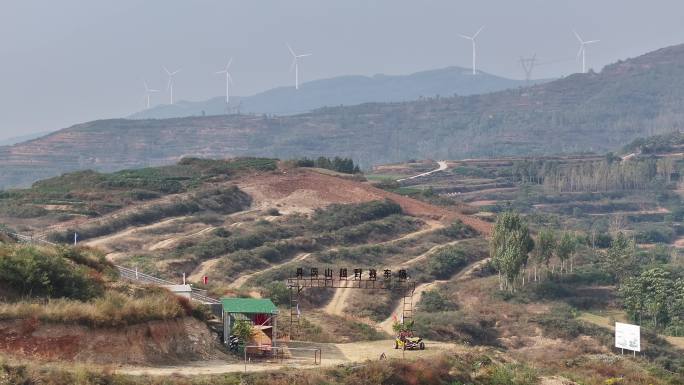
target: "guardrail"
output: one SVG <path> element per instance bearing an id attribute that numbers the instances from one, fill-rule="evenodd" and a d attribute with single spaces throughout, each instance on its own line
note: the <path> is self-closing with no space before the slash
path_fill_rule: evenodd
<path id="1" fill-rule="evenodd" d="M 178 285 L 178 283 L 169 281 L 140 272 L 136 269 L 132 269 L 119 265 L 115 265 L 119 271 L 122 278 L 149 284 L 160 285 Z M 209 297 L 206 290 L 191 288 L 191 299 L 207 304 L 220 304 L 221 302 L 214 298 Z"/>
<path id="2" fill-rule="evenodd" d="M 169 281 L 140 272 L 136 269 L 129 268 L 119 265 L 115 265 L 119 272 L 122 278 L 143 283 L 157 285 L 178 285 L 178 283 Z M 37 244 L 45 244 L 55 246 L 59 246 L 57 244 L 46 240 L 44 236 L 35 237 L 31 235 L 20 234 L 0 229 L 0 232 L 4 233 L 22 243 Z M 206 304 L 220 304 L 221 302 L 214 298 L 209 297 L 206 290 L 191 288 L 191 299 Z"/>

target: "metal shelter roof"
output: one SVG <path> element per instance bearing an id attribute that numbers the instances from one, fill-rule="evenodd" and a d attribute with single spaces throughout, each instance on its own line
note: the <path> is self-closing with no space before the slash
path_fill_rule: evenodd
<path id="1" fill-rule="evenodd" d="M 239 298 L 233 298 L 225 297 L 220 299 L 223 308 L 223 312 L 249 314 L 277 314 L 278 312 L 277 308 L 270 299 Z"/>

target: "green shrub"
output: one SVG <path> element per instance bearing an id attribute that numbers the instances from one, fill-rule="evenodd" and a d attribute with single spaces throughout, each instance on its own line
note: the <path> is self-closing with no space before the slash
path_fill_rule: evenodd
<path id="1" fill-rule="evenodd" d="M 5 203 L 7 204 L 0 204 L 0 215 L 16 218 L 34 218 L 41 217 L 47 215 L 49 211 L 39 206 L 28 204 Z"/>
<path id="2" fill-rule="evenodd" d="M 420 302 L 418 304 L 420 311 L 429 312 L 429 313 L 453 310 L 456 310 L 456 305 L 445 296 L 436 290 L 431 290 L 423 292 Z"/>
<path id="3" fill-rule="evenodd" d="M 455 239 L 459 239 L 470 238 L 475 236 L 475 231 L 470 227 L 466 225 L 461 221 L 457 220 L 447 227 L 446 227 L 439 231 L 444 235 L 450 238 Z"/>
<path id="4" fill-rule="evenodd" d="M 473 345 L 491 345 L 496 346 L 498 335 L 494 327 L 494 323 L 486 320 L 473 318 L 457 311 L 426 313 L 418 312 L 415 317 L 415 331 L 423 338 L 452 342 L 456 341 Z"/>
<path id="5" fill-rule="evenodd" d="M 433 277 L 437 279 L 447 279 L 466 265 L 467 259 L 463 250 L 456 246 L 447 246 L 440 249 L 430 256 L 427 264 L 427 268 L 426 272 Z"/>
<path id="6" fill-rule="evenodd" d="M 39 248 L 20 246 L 22 247 L 0 247 L 0 285 L 9 291 L 22 297 L 57 298 L 69 298 L 81 300 L 86 300 L 100 296 L 104 293 L 104 284 L 100 277 L 91 273 L 86 266 L 70 263 L 64 258 Z M 80 254 L 73 252 L 64 252 L 63 254 L 76 260 L 83 259 Z"/>
<path id="7" fill-rule="evenodd" d="M 493 385 L 532 385 L 538 383 L 538 376 L 534 370 L 522 364 L 506 364 L 495 366 L 491 370 L 488 384 Z"/>
<path id="8" fill-rule="evenodd" d="M 362 223 L 368 221 L 383 218 L 393 214 L 402 214 L 401 206 L 389 200 L 384 201 L 374 201 L 355 204 L 335 204 L 331 205 L 325 209 L 320 209 L 315 212 L 313 218 L 312 229 L 320 231 L 320 229 L 330 231 Z"/>
<path id="9" fill-rule="evenodd" d="M 276 306 L 285 305 L 289 304 L 290 297 L 290 291 L 284 282 L 280 281 L 276 281 L 266 285 L 263 289 L 261 293 L 263 298 L 269 298 Z"/>

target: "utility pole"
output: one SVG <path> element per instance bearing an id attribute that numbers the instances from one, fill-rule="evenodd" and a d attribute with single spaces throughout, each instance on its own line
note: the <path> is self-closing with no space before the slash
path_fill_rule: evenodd
<path id="1" fill-rule="evenodd" d="M 533 69 L 537 62 L 536 55 L 535 53 L 532 57 L 528 58 L 520 57 L 520 63 L 525 73 L 526 86 L 527 85 L 529 85 L 529 81 L 530 81 Z"/>

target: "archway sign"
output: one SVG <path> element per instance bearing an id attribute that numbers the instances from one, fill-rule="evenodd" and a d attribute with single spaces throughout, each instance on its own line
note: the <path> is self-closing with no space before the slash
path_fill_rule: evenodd
<path id="1" fill-rule="evenodd" d="M 317 267 L 305 268 L 296 268 L 295 276 L 287 279 L 287 286 L 290 291 L 290 338 L 294 335 L 295 324 L 299 331 L 299 320 L 301 313 L 299 305 L 299 295 L 305 288 L 316 289 L 325 289 L 329 288 L 344 289 L 360 289 L 373 290 L 378 289 L 402 292 L 402 323 L 406 323 L 413 318 L 413 305 L 412 300 L 416 285 L 415 281 L 411 280 L 405 269 L 400 269 L 394 272 L 390 269 L 369 269 L 365 270 L 360 268 L 349 269 L 345 268 L 326 268 L 320 271 Z"/>

